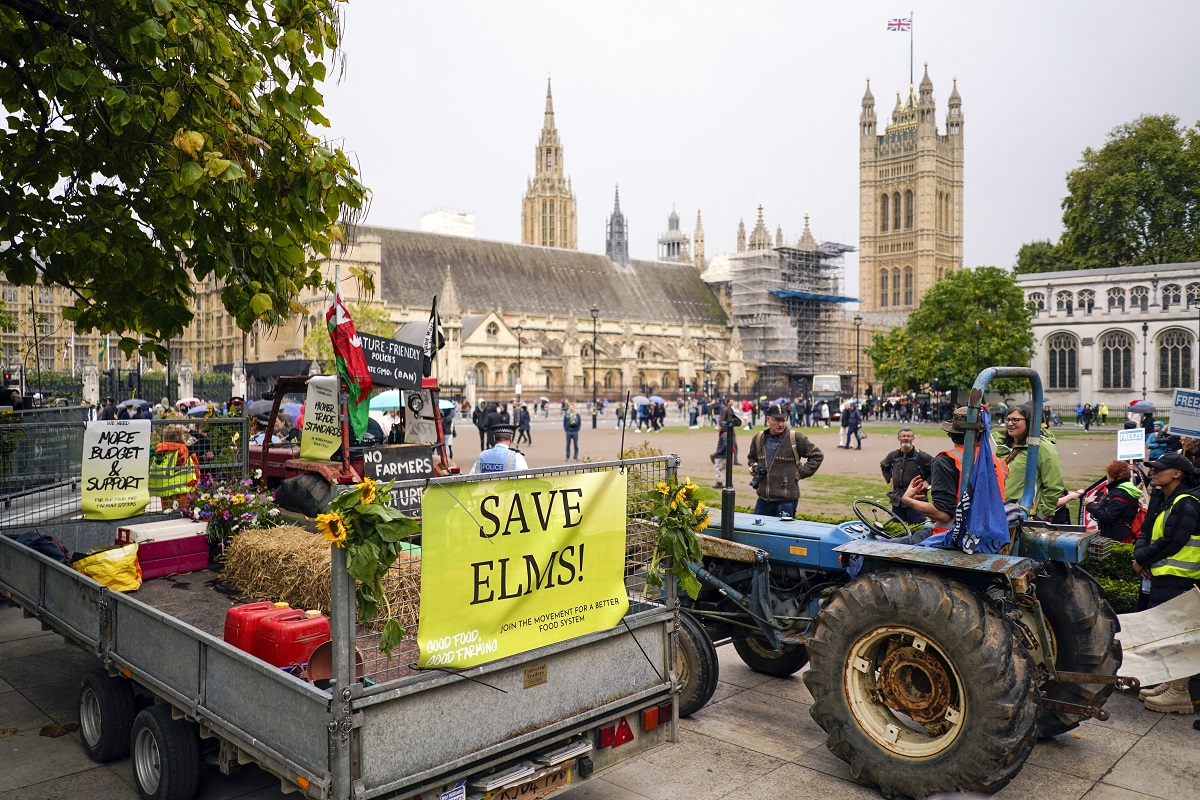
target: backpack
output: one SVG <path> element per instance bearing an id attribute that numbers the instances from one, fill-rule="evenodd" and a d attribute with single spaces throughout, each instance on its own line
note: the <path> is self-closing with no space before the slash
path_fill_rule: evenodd
<path id="1" fill-rule="evenodd" d="M 1147 507 L 1138 500 L 1137 507 L 1137 511 L 1130 523 L 1130 527 L 1132 531 L 1135 540 L 1140 536 L 1144 521 L 1147 515 Z"/>
<path id="2" fill-rule="evenodd" d="M 573 431 L 579 430 L 581 421 L 578 413 L 572 412 L 567 415 L 566 421 L 568 430 Z"/>

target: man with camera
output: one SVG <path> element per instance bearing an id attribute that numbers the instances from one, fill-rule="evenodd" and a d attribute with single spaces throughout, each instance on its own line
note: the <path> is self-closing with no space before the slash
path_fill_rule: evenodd
<path id="1" fill-rule="evenodd" d="M 780 405 L 772 403 L 767 410 L 767 428 L 753 436 L 746 461 L 751 469 L 751 487 L 755 488 L 758 496 L 754 511 L 758 515 L 791 517 L 795 515 L 799 492 L 798 482 L 816 474 L 823 460 L 823 452 L 804 435 L 789 428 L 787 424 L 787 415 Z"/>

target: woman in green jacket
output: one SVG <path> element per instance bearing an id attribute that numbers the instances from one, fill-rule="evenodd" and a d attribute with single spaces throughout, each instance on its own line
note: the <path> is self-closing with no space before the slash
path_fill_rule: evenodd
<path id="1" fill-rule="evenodd" d="M 1030 406 L 1023 404 L 1010 408 L 1004 416 L 1004 428 L 993 433 L 998 445 L 997 455 L 1008 464 L 1008 474 L 1005 481 L 1005 501 L 1020 501 L 1024 491 L 1029 429 L 1033 415 Z M 1048 521 L 1052 520 L 1065 489 L 1060 458 L 1055 446 L 1048 437 L 1043 436 L 1039 442 L 1035 492 L 1032 507 L 1027 510 L 1032 518 Z"/>

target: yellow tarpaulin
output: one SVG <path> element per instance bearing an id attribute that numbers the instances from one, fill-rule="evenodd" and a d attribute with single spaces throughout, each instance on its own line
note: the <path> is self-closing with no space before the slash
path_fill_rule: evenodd
<path id="1" fill-rule="evenodd" d="M 421 614 L 418 638 L 420 667 L 464 667 L 484 663 L 618 625 L 629 606 L 624 585 L 626 484 L 624 474 L 613 471 L 456 484 L 427 489 L 422 503 L 423 533 L 422 541 Z"/>

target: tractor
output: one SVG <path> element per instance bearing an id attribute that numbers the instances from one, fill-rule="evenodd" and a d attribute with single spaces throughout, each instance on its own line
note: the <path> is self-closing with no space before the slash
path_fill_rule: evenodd
<path id="1" fill-rule="evenodd" d="M 702 539 L 703 562 L 692 565 L 703 587 L 697 600 L 685 603 L 683 631 L 702 627 L 715 644 L 729 641 L 749 668 L 772 676 L 789 676 L 809 665 L 803 679 L 814 699 L 810 714 L 828 736 L 828 749 L 848 764 L 855 779 L 876 785 L 886 798 L 921 797 L 944 792 L 995 792 L 1016 776 L 1038 738 L 1060 735 L 1088 718 L 1108 719 L 1103 705 L 1115 688 L 1137 688 L 1137 680 L 1115 675 L 1122 661 L 1118 620 L 1095 580 L 1080 566 L 1089 558 L 1107 557 L 1108 540 L 1074 526 L 1057 526 L 1021 517 L 1011 528 L 1007 553 L 990 554 L 898 543 L 889 537 L 891 509 L 869 501 L 854 502 L 856 520 L 832 525 L 733 512 L 731 489 L 722 500 L 722 519 Z M 1039 375 L 1029 368 L 997 367 L 982 370 L 971 389 L 959 493 L 966 491 L 979 435 L 983 392 L 993 378 L 1028 378 L 1032 387 L 1033 431 L 1041 430 L 1042 388 Z M 693 713 L 710 698 L 716 670 L 703 661 L 686 665 L 680 714 Z M 1032 507 L 1039 440 L 1030 436 L 1022 508 Z M 680 645 L 681 660 L 700 648 Z"/>

